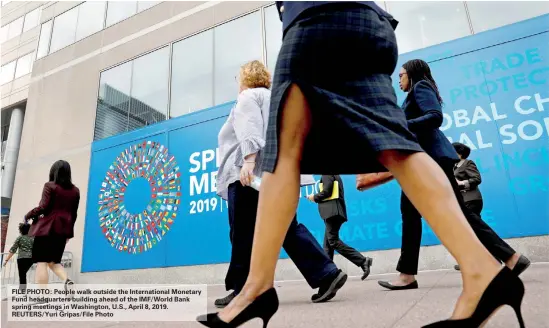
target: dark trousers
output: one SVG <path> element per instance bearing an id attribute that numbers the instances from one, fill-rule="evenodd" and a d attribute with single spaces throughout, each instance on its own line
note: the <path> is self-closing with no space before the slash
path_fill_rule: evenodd
<path id="1" fill-rule="evenodd" d="M 402 227 L 402 236 L 401 255 L 397 267 L 397 271 L 405 274 L 416 275 L 417 273 L 422 231 L 421 215 L 406 196 L 402 192 L 401 199 Z M 480 210 L 477 205 L 474 212 L 466 205 L 460 192 L 453 171 L 453 164 L 449 163 L 440 165 L 450 181 L 460 207 L 476 235 L 487 250 L 497 259 L 502 262 L 506 262 L 514 255 L 515 251 L 492 230 L 482 219 L 480 215 Z"/>
<path id="2" fill-rule="evenodd" d="M 465 206 L 472 212 L 477 215 L 480 216 L 483 208 L 483 200 L 481 199 L 477 199 L 479 200 L 473 200 L 465 202 Z"/>
<path id="3" fill-rule="evenodd" d="M 231 260 L 225 280 L 226 290 L 234 290 L 237 294 L 242 289 L 249 273 L 258 202 L 259 192 L 250 187 L 243 187 L 239 181 L 229 186 L 228 194 L 230 237 L 232 245 Z M 331 259 L 327 255 L 307 228 L 303 225 L 298 223 L 296 217 L 294 217 L 283 243 L 283 248 L 313 289 L 319 287 L 322 280 L 335 274 L 338 269 Z"/>
<path id="4" fill-rule="evenodd" d="M 32 267 L 33 263 L 33 262 L 32 258 L 19 258 L 18 260 L 17 258 L 18 271 L 19 277 L 20 289 L 24 290 L 26 289 L 27 279 L 27 274 L 28 270 Z"/>
<path id="5" fill-rule="evenodd" d="M 325 220 L 325 226 L 326 226 L 324 238 L 324 249 L 328 256 L 333 260 L 335 250 L 344 257 L 351 262 L 357 266 L 362 266 L 367 259 L 359 252 L 355 249 L 349 246 L 342 241 L 339 236 L 339 232 L 342 225 L 345 221 L 344 217 L 339 216 L 335 216 Z"/>

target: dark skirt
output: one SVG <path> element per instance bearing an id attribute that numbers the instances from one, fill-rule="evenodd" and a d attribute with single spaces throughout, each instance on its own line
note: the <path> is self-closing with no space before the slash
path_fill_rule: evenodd
<path id="1" fill-rule="evenodd" d="M 396 95 L 392 85 L 391 75 L 395 70 L 398 54 L 395 34 L 389 20 L 365 6 L 346 7 L 326 5 L 320 7 L 322 11 L 307 12 L 290 27 L 285 34 L 276 65 L 272 90 L 267 138 L 262 169 L 267 172 L 274 172 L 278 156 L 278 140 L 280 128 L 280 120 L 286 92 L 293 82 L 299 86 L 311 107 L 312 127 L 305 143 L 301 166 L 301 174 L 355 174 L 388 171 L 376 159 L 380 151 L 393 149 L 408 152 L 423 152 L 414 135 L 408 129 L 404 113 L 397 103 Z"/>
<path id="2" fill-rule="evenodd" d="M 60 263 L 63 255 L 66 243 L 66 237 L 62 236 L 35 236 L 34 240 L 32 252 L 32 258 L 34 263 Z"/>

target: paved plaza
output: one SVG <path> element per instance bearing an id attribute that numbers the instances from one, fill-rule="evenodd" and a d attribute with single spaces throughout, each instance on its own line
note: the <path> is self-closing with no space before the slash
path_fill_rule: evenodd
<path id="1" fill-rule="evenodd" d="M 269 324 L 270 328 L 312 327 L 319 328 L 339 327 L 366 328 L 418 328 L 425 324 L 445 317 L 449 315 L 460 292 L 460 273 L 450 270 L 439 270 L 427 272 L 421 272 L 418 278 L 420 289 L 405 291 L 387 291 L 378 286 L 377 279 L 392 279 L 395 274 L 373 275 L 363 282 L 357 277 L 351 277 L 335 298 L 328 303 L 314 304 L 309 301 L 312 291 L 304 281 L 295 281 L 277 282 L 277 288 L 281 304 L 279 311 Z M 549 328 L 549 263 L 539 263 L 531 266 L 522 276 L 527 289 L 523 305 L 523 311 L 527 328 Z M 66 323 L 56 322 L 6 322 L 6 301 L 2 305 L 2 327 L 15 328 L 119 328 L 195 328 L 204 327 L 194 322 L 133 322 L 129 323 L 105 322 Z M 511 328 L 518 327 L 513 311 L 506 306 L 496 314 L 486 328 Z M 213 304 L 214 299 L 226 294 L 222 286 L 210 286 L 208 292 L 209 303 Z M 261 321 L 258 319 L 249 323 L 243 327 L 261 327 Z"/>

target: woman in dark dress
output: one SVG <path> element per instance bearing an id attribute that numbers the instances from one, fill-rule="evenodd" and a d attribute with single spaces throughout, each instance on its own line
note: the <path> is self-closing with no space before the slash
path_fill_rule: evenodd
<path id="1" fill-rule="evenodd" d="M 53 164 L 50 171 L 49 181 L 44 186 L 41 200 L 39 206 L 31 210 L 25 217 L 25 221 L 33 220 L 29 235 L 34 236 L 34 241 L 32 253 L 33 262 L 37 263 L 36 272 L 36 284 L 48 284 L 48 267 L 64 282 L 66 287 L 73 283 L 60 263 L 67 243 L 74 235 L 74 225 L 76 220 L 80 197 L 79 189 L 72 183 L 70 166 L 68 162 L 60 160 Z"/>
<path id="2" fill-rule="evenodd" d="M 437 163 L 443 171 L 452 187 L 455 196 L 467 220 L 478 238 L 482 243 L 495 258 L 504 263 L 518 276 L 531 264 L 527 258 L 517 253 L 504 241 L 482 220 L 480 216 L 471 210 L 464 201 L 460 186 L 466 182 L 457 182 L 454 176 L 454 167 L 462 163 L 455 150 L 446 137 L 439 129 L 443 122 L 442 101 L 437 85 L 432 75 L 428 64 L 424 60 L 415 59 L 407 62 L 403 65 L 399 74 L 400 78 L 399 84 L 401 89 L 408 94 L 402 106 L 405 112 L 409 128 L 417 137 L 420 145 Z M 422 230 L 421 214 L 410 201 L 406 194 L 402 192 L 401 199 L 402 227 L 402 236 L 401 255 L 397 267 L 400 274 L 394 282 L 379 281 L 380 285 L 391 290 L 418 289 L 417 276 Z"/>
<path id="3" fill-rule="evenodd" d="M 266 325 L 278 308 L 278 297 L 273 287 L 275 268 L 286 232 L 295 214 L 298 202 L 300 174 L 354 174 L 389 171 L 393 174 L 406 194 L 461 266 L 464 288 L 451 319 L 464 319 L 453 323 L 470 327 L 476 325 L 502 303 L 512 301 L 519 306 L 524 291 L 522 281 L 500 265 L 479 241 L 462 213 L 451 186 L 443 171 L 429 155 L 425 154 L 414 136 L 408 129 L 405 115 L 397 104 L 390 77 L 396 67 L 398 53 L 394 29 L 398 23 L 373 2 L 299 2 L 285 1 L 276 3 L 283 23 L 283 41 L 277 61 L 272 91 L 269 122 L 263 165 L 263 174 L 249 276 L 241 292 L 223 311 L 199 317 L 198 321 L 209 327 L 237 327 L 253 318 L 261 317 Z M 325 149 L 333 150 L 333 156 L 326 158 Z M 436 325 L 444 326 L 446 321 Z"/>

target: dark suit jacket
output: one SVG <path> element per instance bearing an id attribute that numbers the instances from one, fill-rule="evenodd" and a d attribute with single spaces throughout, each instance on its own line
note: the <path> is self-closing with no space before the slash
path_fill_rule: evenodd
<path id="1" fill-rule="evenodd" d="M 471 160 L 466 159 L 462 165 L 454 169 L 454 174 L 457 180 L 466 181 L 466 186 L 460 186 L 463 196 L 465 202 L 476 200 L 482 200 L 482 196 L 480 191 L 478 188 L 482 181 L 481 179 L 481 175 L 475 163 Z"/>
<path id="2" fill-rule="evenodd" d="M 77 218 L 77 213 L 80 197 L 79 189 L 75 186 L 71 188 L 65 189 L 53 182 L 47 182 L 44 186 L 41 200 L 39 206 L 33 209 L 25 216 L 25 220 L 33 219 L 38 220 L 33 223 L 29 232 L 29 236 L 41 236 L 56 235 L 71 238 L 74 236 L 74 225 Z M 43 217 L 38 216 L 43 215 Z"/>
<path id="3" fill-rule="evenodd" d="M 347 218 L 346 206 L 344 198 L 344 189 L 342 180 L 339 175 L 322 175 L 321 180 L 324 190 L 314 195 L 314 200 L 318 205 L 320 216 L 325 220 L 337 216 L 341 216 L 346 222 Z M 334 186 L 334 181 L 338 181 L 339 187 L 339 198 L 334 200 L 322 201 L 327 198 L 328 198 L 332 195 Z"/>
<path id="4" fill-rule="evenodd" d="M 386 17 L 395 29 L 398 23 L 389 13 L 388 13 L 382 9 L 373 1 L 276 1 L 276 5 L 279 13 L 279 17 L 283 24 L 283 32 L 285 32 L 300 15 L 307 10 L 313 8 L 317 8 L 323 5 L 338 3 L 336 4 L 353 3 L 367 6 L 378 13 L 378 15 Z"/>
<path id="5" fill-rule="evenodd" d="M 424 80 L 415 84 L 413 88 L 409 93 L 402 106 L 406 116 L 409 130 L 415 134 L 421 147 L 436 161 L 440 163 L 449 161 L 454 162 L 458 162 L 459 158 L 454 148 L 443 133 L 439 128 L 442 124 L 443 120 L 441 105 L 438 100 L 433 86 L 428 82 Z"/>

